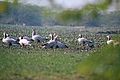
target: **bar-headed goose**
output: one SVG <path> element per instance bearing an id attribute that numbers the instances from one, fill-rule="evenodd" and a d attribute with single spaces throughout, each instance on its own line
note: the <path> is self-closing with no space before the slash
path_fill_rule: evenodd
<path id="1" fill-rule="evenodd" d="M 3 35 L 4 36 L 2 40 L 2 42 L 8 45 L 9 46 L 15 45 L 18 44 L 17 40 L 11 37 L 7 34 L 4 32 Z"/>
<path id="2" fill-rule="evenodd" d="M 58 35 L 50 34 L 51 39 L 45 44 L 44 43 L 43 48 L 68 48 L 68 46 L 63 43 L 59 41 L 58 40 Z"/>
<path id="3" fill-rule="evenodd" d="M 85 38 L 84 38 L 82 34 L 79 34 L 78 43 L 81 45 L 85 45 L 88 40 Z"/>
<path id="4" fill-rule="evenodd" d="M 114 42 L 115 41 L 110 38 L 112 37 L 108 35 L 107 37 L 106 35 L 107 39 L 107 44 L 113 44 Z"/>
<path id="5" fill-rule="evenodd" d="M 79 34 L 78 43 L 81 45 L 82 49 L 89 49 L 94 48 L 94 41 L 86 39 L 87 38 L 84 38 L 82 34 Z"/>
<path id="6" fill-rule="evenodd" d="M 109 35 L 105 37 L 107 37 L 107 44 L 110 45 L 111 44 L 116 45 L 120 45 L 120 42 L 119 42 L 110 38 L 113 38 Z"/>
<path id="7" fill-rule="evenodd" d="M 35 41 L 39 42 L 43 42 L 47 39 L 46 38 L 41 36 L 37 34 L 36 33 L 35 29 L 32 29 L 32 40 Z"/>
<path id="8" fill-rule="evenodd" d="M 19 36 L 19 43 L 22 47 L 31 46 L 31 41 L 30 41 L 26 39 L 21 36 L 20 38 Z"/>

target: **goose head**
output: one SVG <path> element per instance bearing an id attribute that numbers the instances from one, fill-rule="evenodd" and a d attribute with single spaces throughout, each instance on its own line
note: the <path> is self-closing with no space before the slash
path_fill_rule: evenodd
<path id="1" fill-rule="evenodd" d="M 8 37 L 11 35 L 7 34 L 5 35 Z"/>
<path id="2" fill-rule="evenodd" d="M 23 36 L 21 36 L 20 35 L 19 40 L 23 39 Z"/>
<path id="3" fill-rule="evenodd" d="M 84 36 L 81 34 L 79 34 L 79 38 L 82 38 Z"/>
<path id="4" fill-rule="evenodd" d="M 108 40 L 111 40 L 111 36 L 109 35 L 107 36 L 106 36 Z"/>
<path id="5" fill-rule="evenodd" d="M 36 33 L 35 29 L 32 29 L 32 36 L 36 35 Z"/>

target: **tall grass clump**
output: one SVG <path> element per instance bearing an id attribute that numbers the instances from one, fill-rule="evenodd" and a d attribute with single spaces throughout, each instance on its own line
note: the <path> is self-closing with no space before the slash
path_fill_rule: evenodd
<path id="1" fill-rule="evenodd" d="M 85 78 L 85 80 L 120 80 L 120 46 L 119 46 L 108 45 L 104 47 L 93 54 L 91 54 L 88 58 L 84 60 L 79 64 L 78 69 L 79 75 Z"/>

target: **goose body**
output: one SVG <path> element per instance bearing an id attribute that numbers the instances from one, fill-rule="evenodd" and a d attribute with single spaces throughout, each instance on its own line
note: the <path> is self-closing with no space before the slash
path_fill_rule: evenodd
<path id="1" fill-rule="evenodd" d="M 22 46 L 31 46 L 31 41 L 28 40 L 23 38 L 24 37 L 19 37 L 19 44 Z"/>
<path id="2" fill-rule="evenodd" d="M 23 39 L 25 39 L 29 41 L 33 41 L 31 40 L 33 39 L 27 36 L 24 36 Z"/>
<path id="3" fill-rule="evenodd" d="M 111 39 L 111 36 L 107 35 L 109 36 L 106 36 L 108 40 L 107 41 L 108 46 L 109 45 L 114 43 L 114 40 Z"/>
<path id="4" fill-rule="evenodd" d="M 37 34 L 36 34 L 35 30 L 33 30 L 32 35 L 32 39 L 33 41 L 42 42 L 46 40 L 47 39 L 43 37 Z"/>
<path id="5" fill-rule="evenodd" d="M 39 35 L 33 35 L 32 38 L 32 40 L 39 42 L 42 42 L 46 39 L 44 38 Z"/>
<path id="6" fill-rule="evenodd" d="M 94 41 L 90 40 L 87 40 L 86 43 L 89 48 L 94 48 L 95 46 L 95 45 Z"/>
<path id="7" fill-rule="evenodd" d="M 68 48 L 68 46 L 67 46 L 63 43 L 57 40 L 57 36 L 53 37 L 55 36 L 51 35 L 51 40 L 50 40 L 42 47 L 47 48 Z"/>
<path id="8" fill-rule="evenodd" d="M 114 40 L 107 40 L 107 44 L 110 45 L 108 44 L 113 44 Z"/>
<path id="9" fill-rule="evenodd" d="M 120 45 L 120 42 L 116 41 L 111 39 L 111 36 L 108 35 L 107 37 L 108 39 L 106 43 L 109 45 L 113 44 L 115 46 L 116 45 Z"/>
<path id="10" fill-rule="evenodd" d="M 59 41 L 52 41 L 44 45 L 44 48 L 68 48 L 68 46 L 63 43 Z"/>
<path id="11" fill-rule="evenodd" d="M 78 39 L 79 44 L 83 44 L 88 40 L 85 38 L 78 38 Z"/>
<path id="12" fill-rule="evenodd" d="M 17 44 L 18 44 L 16 39 L 15 39 L 11 37 L 9 37 L 9 35 L 5 33 L 3 34 L 4 36 L 2 40 L 2 42 L 9 45 L 10 46 Z"/>
<path id="13" fill-rule="evenodd" d="M 57 44 L 58 48 L 67 48 L 69 47 L 65 44 L 59 41 L 57 41 Z"/>
<path id="14" fill-rule="evenodd" d="M 79 33 L 78 43 L 81 45 L 85 45 L 86 44 L 88 40 L 85 38 L 80 34 Z"/>
<path id="15" fill-rule="evenodd" d="M 78 43 L 85 49 L 86 47 L 87 49 L 90 48 L 90 49 L 94 47 L 94 42 L 85 38 L 80 34 L 78 39 Z"/>
<path id="16" fill-rule="evenodd" d="M 16 40 L 12 38 L 6 37 L 8 38 L 3 38 L 2 41 L 4 43 L 12 45 L 16 43 Z"/>

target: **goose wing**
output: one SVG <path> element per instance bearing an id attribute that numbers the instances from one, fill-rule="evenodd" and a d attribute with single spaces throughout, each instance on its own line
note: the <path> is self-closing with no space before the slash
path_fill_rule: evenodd
<path id="1" fill-rule="evenodd" d="M 39 40 L 43 38 L 39 35 L 36 35 L 32 36 L 33 41 L 34 40 L 38 40 L 37 39 Z"/>
<path id="2" fill-rule="evenodd" d="M 22 38 L 25 39 L 29 41 L 33 40 L 30 38 L 31 37 L 25 36 Z"/>
<path id="3" fill-rule="evenodd" d="M 85 38 L 78 38 L 78 42 L 81 44 L 87 41 L 87 39 Z"/>
<path id="4" fill-rule="evenodd" d="M 57 41 L 51 40 L 49 41 L 45 44 L 44 45 L 43 47 L 46 48 L 53 48 L 57 45 L 56 42 Z"/>
<path id="5" fill-rule="evenodd" d="M 18 42 L 21 44 L 28 45 L 30 45 L 31 42 L 26 39 L 22 39 Z"/>
<path id="6" fill-rule="evenodd" d="M 63 43 L 59 41 L 57 41 L 57 44 L 59 48 L 67 48 L 67 46 Z"/>

